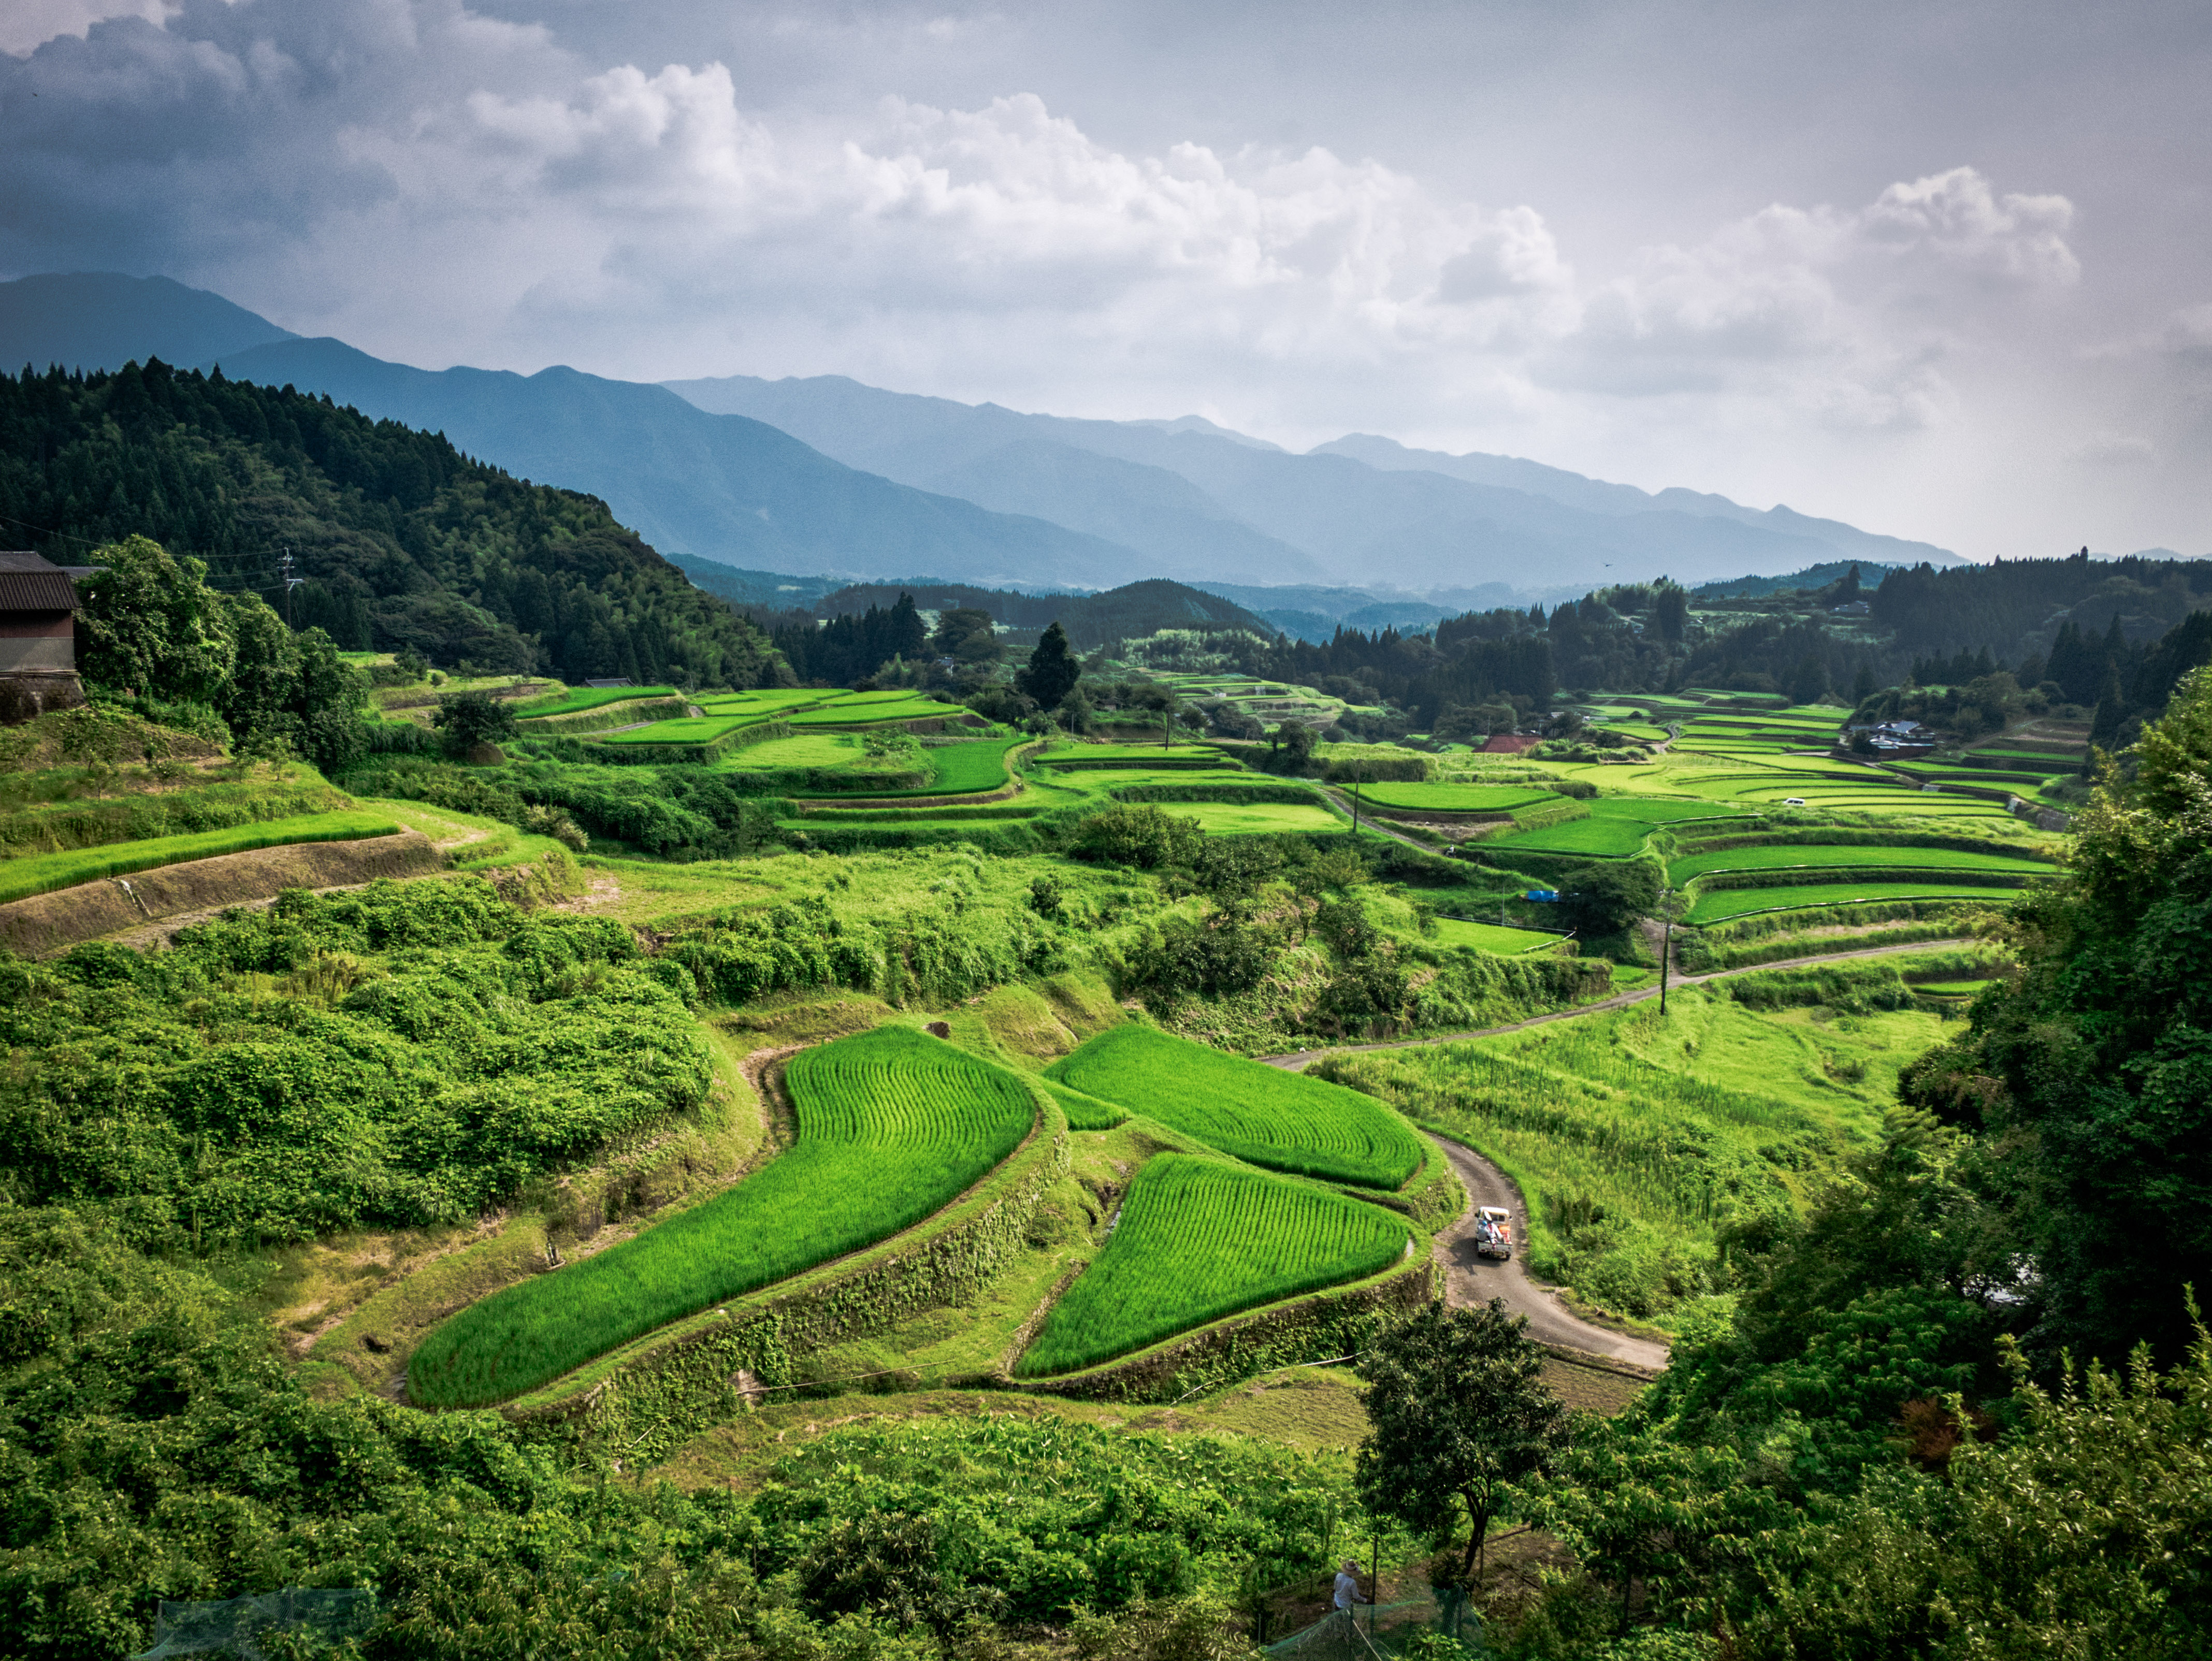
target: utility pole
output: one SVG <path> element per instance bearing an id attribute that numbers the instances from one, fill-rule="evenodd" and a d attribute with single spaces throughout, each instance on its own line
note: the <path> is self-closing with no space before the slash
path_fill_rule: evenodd
<path id="1" fill-rule="evenodd" d="M 1662 905 L 1665 921 L 1662 954 L 1661 1013 L 1663 1020 L 1667 1014 L 1668 970 L 1671 957 L 1671 929 L 1674 918 L 1670 887 L 1662 890 Z"/>
<path id="2" fill-rule="evenodd" d="M 282 551 L 279 564 L 283 589 L 285 622 L 288 630 L 293 628 L 292 590 L 304 580 L 293 575 L 293 559 L 288 546 Z"/>

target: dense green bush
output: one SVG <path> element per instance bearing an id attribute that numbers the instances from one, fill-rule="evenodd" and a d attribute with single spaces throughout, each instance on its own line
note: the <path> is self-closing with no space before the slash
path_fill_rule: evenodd
<path id="1" fill-rule="evenodd" d="M 290 892 L 264 913 L 238 913 L 182 932 L 173 950 L 149 956 L 106 944 L 82 946 L 52 964 L 0 959 L 0 1035 L 18 1059 L 0 1090 L 0 1135 L 12 1153 L 0 1180 L 15 1206 L 73 1202 L 106 1207 L 134 1239 L 153 1242 L 295 1239 L 359 1225 L 400 1226 L 459 1221 L 534 1176 L 703 1102 L 712 1073 L 684 1000 L 691 982 L 679 967 L 645 962 L 629 929 L 605 921 L 520 913 L 478 878 L 372 886 L 323 898 Z"/>

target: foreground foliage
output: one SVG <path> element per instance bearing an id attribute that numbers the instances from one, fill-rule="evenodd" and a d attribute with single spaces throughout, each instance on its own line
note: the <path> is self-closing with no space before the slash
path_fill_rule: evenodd
<path id="1" fill-rule="evenodd" d="M 605 921 L 521 913 L 478 878 L 391 884 L 320 898 L 293 891 L 261 913 L 237 913 L 181 932 L 172 950 L 149 956 L 109 945 L 82 946 L 52 964 L 0 959 L 0 1031 L 15 1062 L 0 1078 L 0 1136 L 10 1151 L 0 1179 L 12 1204 L 79 1203 L 105 1208 L 133 1240 L 172 1246 L 303 1238 L 343 1228 L 459 1222 L 544 1171 L 703 1102 L 712 1074 L 686 1004 L 689 975 L 643 959 L 630 930 Z"/>

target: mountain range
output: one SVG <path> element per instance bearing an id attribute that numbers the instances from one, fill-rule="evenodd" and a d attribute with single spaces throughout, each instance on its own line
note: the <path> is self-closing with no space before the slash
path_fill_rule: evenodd
<path id="1" fill-rule="evenodd" d="M 1419 628 L 1437 609 L 1544 599 L 1665 574 L 1687 583 L 1790 571 L 1842 558 L 1953 565 L 1948 551 L 1777 508 L 1762 511 L 1687 490 L 1651 493 L 1511 458 L 1415 451 L 1374 436 L 1350 435 L 1302 456 L 1194 417 L 1170 421 L 1085 421 L 884 391 L 838 376 L 767 380 L 741 376 L 642 385 L 555 367 L 531 375 L 465 368 L 431 371 L 380 360 L 334 338 L 305 339 L 217 295 L 163 279 L 80 273 L 0 283 L 0 361 L 113 368 L 149 356 L 332 397 L 371 416 L 441 432 L 466 452 L 517 475 L 599 495 L 622 520 L 671 556 L 766 572 L 879 580 L 922 577 L 1003 587 L 1107 587 L 1158 575 L 1198 585 L 1255 610 L 1296 615 L 1298 633 L 1343 618 Z M 1315 605 L 1259 592 L 1296 585 L 1312 593 L 1356 588 L 1360 604 Z"/>

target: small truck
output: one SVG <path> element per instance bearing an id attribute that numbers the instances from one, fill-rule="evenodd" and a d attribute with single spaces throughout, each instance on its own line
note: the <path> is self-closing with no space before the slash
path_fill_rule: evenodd
<path id="1" fill-rule="evenodd" d="M 1512 1224 L 1510 1212 L 1502 1208 L 1481 1207 L 1477 1209 L 1474 1222 L 1474 1234 L 1478 1255 L 1485 1258 L 1501 1261 L 1509 1260 L 1512 1255 Z"/>

